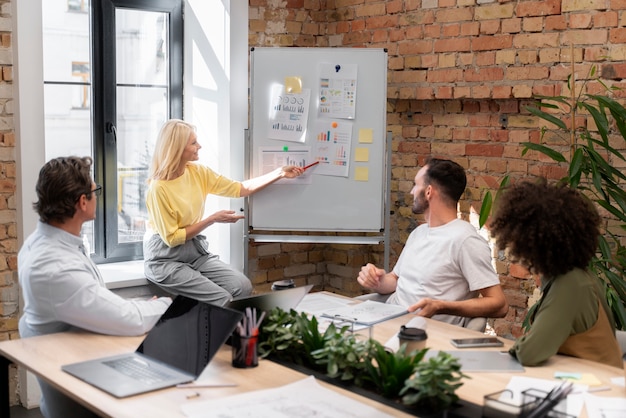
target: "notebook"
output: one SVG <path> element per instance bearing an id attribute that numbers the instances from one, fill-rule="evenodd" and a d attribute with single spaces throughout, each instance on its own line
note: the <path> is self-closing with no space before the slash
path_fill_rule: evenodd
<path id="1" fill-rule="evenodd" d="M 146 336 L 136 352 L 70 364 L 62 366 L 62 370 L 118 398 L 126 397 L 193 381 L 198 377 L 231 334 L 244 315 L 238 311 L 205 303 L 178 295 L 163 315 Z"/>
<path id="2" fill-rule="evenodd" d="M 445 350 L 445 352 L 458 359 L 461 366 L 461 372 L 523 372 L 525 369 L 517 360 L 506 351 L 480 350 L 472 350 L 462 349 L 464 350 L 451 351 Z M 434 350 L 429 350 L 425 356 L 425 360 L 437 355 L 438 351 Z"/>
<path id="3" fill-rule="evenodd" d="M 367 300 L 363 302 L 327 310 L 321 315 L 329 318 L 343 320 L 349 322 L 371 326 L 384 321 L 395 318 L 399 316 L 406 315 L 408 312 L 406 307 L 398 305 L 385 303 L 372 300 Z"/>
<path id="4" fill-rule="evenodd" d="M 227 306 L 232 309 L 244 312 L 247 307 L 255 308 L 259 311 L 270 312 L 273 308 L 278 307 L 285 311 L 295 308 L 309 291 L 312 289 L 313 285 L 306 285 L 308 286 L 296 287 L 282 290 L 278 290 L 266 293 L 233 299 Z"/>

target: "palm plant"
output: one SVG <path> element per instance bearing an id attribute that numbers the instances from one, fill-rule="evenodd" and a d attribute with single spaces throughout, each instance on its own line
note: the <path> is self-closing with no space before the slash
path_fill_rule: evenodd
<path id="1" fill-rule="evenodd" d="M 584 93 L 590 80 L 596 81 L 608 94 L 612 89 L 602 82 L 593 65 L 577 94 L 574 77 L 574 63 L 567 83 L 571 96 L 538 96 L 536 104 L 525 108 L 532 114 L 551 124 L 549 128 L 544 126 L 541 130 L 541 143 L 525 142 L 522 156 L 532 150 L 543 154 L 559 164 L 567 165 L 567 173 L 561 180 L 572 188 L 577 189 L 617 220 L 617 228 L 606 228 L 599 238 L 598 252 L 588 267 L 597 275 L 604 285 L 606 299 L 612 310 L 617 329 L 626 329 L 626 248 L 624 240 L 626 229 L 626 173 L 612 165 L 611 160 L 626 162 L 624 155 L 618 150 L 626 145 L 626 108 L 608 95 Z M 497 203 L 498 194 L 494 199 L 488 191 L 483 200 L 479 221 L 481 227 L 486 223 L 493 205 Z M 584 116 L 589 114 L 596 128 L 590 127 L 585 123 L 576 126 L 576 120 L 588 121 Z M 510 179 L 505 177 L 500 186 L 499 192 L 507 185 Z M 569 153 L 559 152 L 566 145 Z M 569 117 L 570 125 L 563 121 Z"/>

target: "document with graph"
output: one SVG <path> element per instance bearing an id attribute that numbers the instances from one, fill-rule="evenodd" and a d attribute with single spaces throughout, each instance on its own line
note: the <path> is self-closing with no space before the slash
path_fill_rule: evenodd
<path id="1" fill-rule="evenodd" d="M 344 306 L 333 309 L 327 310 L 321 315 L 333 319 L 338 319 L 366 325 L 373 325 L 408 313 L 406 307 L 369 300 L 362 303 Z"/>

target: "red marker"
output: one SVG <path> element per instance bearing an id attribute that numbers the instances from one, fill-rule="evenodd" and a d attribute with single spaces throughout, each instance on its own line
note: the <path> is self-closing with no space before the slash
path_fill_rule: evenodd
<path id="1" fill-rule="evenodd" d="M 319 164 L 319 161 L 316 161 L 312 163 L 304 167 L 303 166 L 303 171 L 308 169 L 309 168 L 318 164 Z"/>

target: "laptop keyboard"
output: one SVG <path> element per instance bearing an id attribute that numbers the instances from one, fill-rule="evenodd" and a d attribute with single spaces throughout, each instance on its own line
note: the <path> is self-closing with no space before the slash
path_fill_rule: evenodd
<path id="1" fill-rule="evenodd" d="M 172 378 L 173 376 L 162 370 L 155 369 L 152 365 L 132 357 L 126 357 L 122 358 L 103 362 L 105 365 L 114 369 L 125 375 L 147 384 L 151 384 L 163 381 Z"/>

